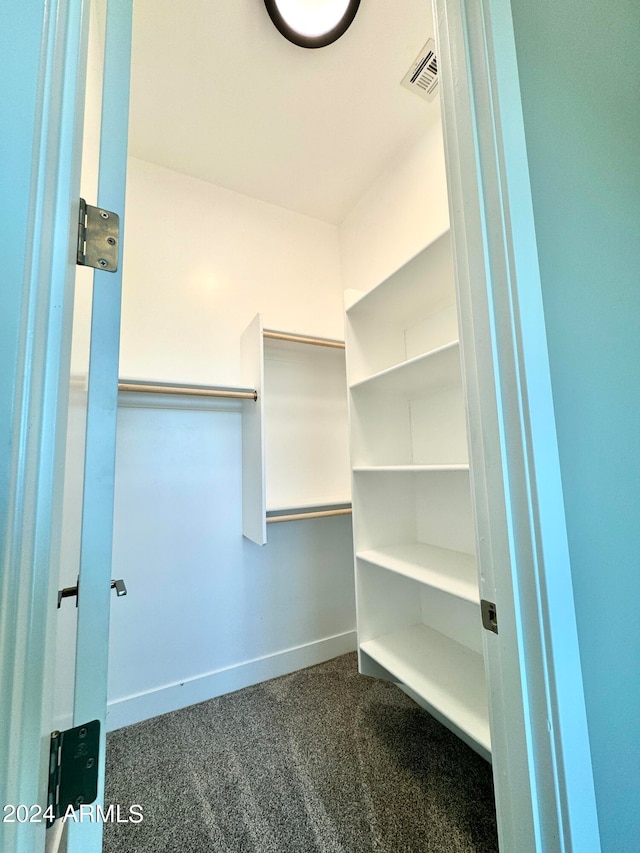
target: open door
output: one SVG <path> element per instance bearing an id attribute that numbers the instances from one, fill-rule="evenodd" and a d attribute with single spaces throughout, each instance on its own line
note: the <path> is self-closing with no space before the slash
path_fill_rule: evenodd
<path id="1" fill-rule="evenodd" d="M 13 0 L 5 4 L 0 62 L 9 97 L 1 99 L 0 118 L 7 131 L 2 139 L 3 195 L 10 212 L 2 252 L 5 285 L 2 289 L 0 350 L 1 404 L 0 536 L 2 551 L 2 578 L 0 602 L 0 779 L 3 813 L 0 823 L 0 848 L 6 852 L 56 850 L 57 827 L 47 830 L 50 753 L 55 677 L 55 649 L 67 426 L 75 417 L 74 429 L 82 431 L 82 396 L 86 390 L 86 442 L 69 444 L 84 475 L 78 530 L 80 588 L 73 724 L 100 721 L 98 801 L 101 795 L 104 765 L 108 631 L 111 570 L 111 518 L 113 498 L 121 274 L 96 269 L 94 280 L 90 330 L 91 348 L 88 382 L 79 377 L 70 392 L 71 348 L 74 306 L 89 13 L 89 0 L 23 3 Z M 86 201 L 123 218 L 127 137 L 131 0 L 108 0 L 106 25 L 98 197 Z M 86 820 L 70 833 L 69 850 L 100 851 L 102 824 Z"/>
<path id="2" fill-rule="evenodd" d="M 121 299 L 130 63 L 132 0 L 92 0 L 92 22 L 89 61 L 89 98 L 102 96 L 97 177 L 97 204 L 101 217 L 119 217 L 119 233 L 114 238 L 119 257 L 116 272 L 94 269 L 89 335 L 90 344 L 86 390 L 86 416 L 83 440 L 83 487 L 81 509 L 73 711 L 73 727 L 84 726 L 92 721 L 99 721 L 99 740 L 97 797 L 94 808 L 86 805 L 67 819 L 67 851 L 82 853 L 101 850 L 103 822 L 96 806 L 103 803 L 105 755 L 109 617 L 113 584 L 111 568 Z M 78 447 L 68 440 L 67 454 L 72 462 Z M 116 594 L 122 594 L 126 589 L 117 578 Z M 76 320 L 88 313 L 76 310 Z"/>

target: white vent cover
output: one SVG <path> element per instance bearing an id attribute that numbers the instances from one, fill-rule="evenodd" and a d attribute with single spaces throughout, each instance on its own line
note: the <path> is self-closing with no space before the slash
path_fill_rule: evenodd
<path id="1" fill-rule="evenodd" d="M 430 37 L 409 71 L 402 80 L 402 85 L 429 101 L 433 100 L 438 85 L 437 62 L 434 39 Z"/>

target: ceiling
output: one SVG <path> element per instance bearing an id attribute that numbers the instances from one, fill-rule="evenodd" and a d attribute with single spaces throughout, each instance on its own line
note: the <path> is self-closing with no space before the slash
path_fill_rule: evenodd
<path id="1" fill-rule="evenodd" d="M 331 223 L 339 223 L 389 162 L 428 128 L 437 116 L 437 103 L 428 103 L 399 84 L 433 30 L 430 0 L 363 0 L 350 30 L 335 44 L 311 51 L 291 44 L 276 31 L 261 0 L 135 0 L 129 154 L 221 186 Z"/>

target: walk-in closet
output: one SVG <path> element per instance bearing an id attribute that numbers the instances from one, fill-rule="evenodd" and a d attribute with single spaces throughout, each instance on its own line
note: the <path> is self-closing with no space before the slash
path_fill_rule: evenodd
<path id="1" fill-rule="evenodd" d="M 393 848 L 390 825 L 362 828 L 360 843 L 325 829 L 292 850 L 411 849 L 430 833 L 407 749 L 426 760 L 430 739 L 440 742 L 474 805 L 473 819 L 453 797 L 449 830 L 444 793 L 434 850 L 496 849 L 489 726 L 454 269 L 431 3 L 424 0 L 362 2 L 347 33 L 328 47 L 306 50 L 280 35 L 261 0 L 233 2 L 135 0 L 134 14 L 118 408 L 113 573 L 125 581 L 127 594 L 112 599 L 107 724 L 111 737 L 106 788 L 118 762 L 127 765 L 126 728 L 141 723 L 159 727 L 164 715 L 253 688 L 256 703 L 299 682 L 308 667 L 321 666 L 308 692 L 323 708 L 322 685 L 350 674 L 344 720 L 327 704 L 327 725 L 353 727 L 343 761 L 357 766 L 359 750 L 379 752 L 383 745 L 360 744 L 362 715 L 388 708 L 378 722 L 389 735 L 391 758 L 370 774 L 407 773 L 401 821 L 421 828 Z M 72 644 L 74 609 L 66 606 L 59 625 L 59 648 Z M 61 728 L 70 713 L 70 686 L 60 685 L 57 705 Z M 251 729 L 256 724 L 240 694 L 231 711 Z M 231 844 L 226 828 L 218 850 L 259 849 Z M 91 22 L 91 50 L 100 50 L 100 26 Z M 161 772 L 149 757 L 139 757 L 149 776 Z M 255 765 L 246 766 L 247 786 L 261 775 Z M 268 832 L 263 850 L 281 849 Z M 121 850 L 110 826 L 108 849 Z M 430 779 L 438 777 L 438 762 L 431 756 Z"/>
<path id="2" fill-rule="evenodd" d="M 1 31 L 3 219 L 0 357 L 0 791 L 4 792 L 0 850 L 36 853 L 419 853 L 561 853 L 636 853 L 638 841 L 640 594 L 638 500 L 640 190 L 637 3 L 497 0 L 6 0 Z M 606 44 L 606 72 L 593 78 L 593 45 Z"/>

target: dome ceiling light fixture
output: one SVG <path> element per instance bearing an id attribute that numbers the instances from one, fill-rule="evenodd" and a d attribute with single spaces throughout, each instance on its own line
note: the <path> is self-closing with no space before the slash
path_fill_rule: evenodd
<path id="1" fill-rule="evenodd" d="M 274 24 L 283 36 L 296 45 L 307 48 L 318 48 L 326 46 L 334 42 L 344 34 L 354 19 L 361 0 L 265 0 L 266 9 Z"/>

